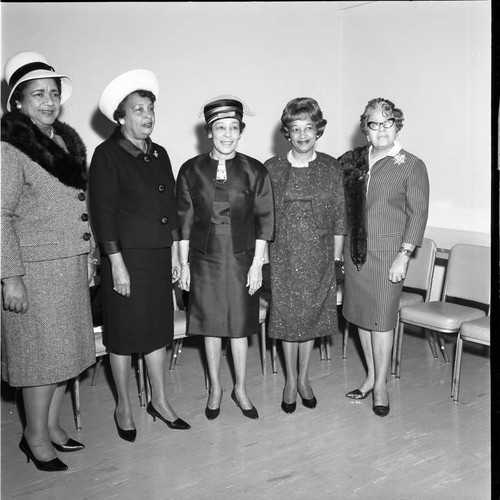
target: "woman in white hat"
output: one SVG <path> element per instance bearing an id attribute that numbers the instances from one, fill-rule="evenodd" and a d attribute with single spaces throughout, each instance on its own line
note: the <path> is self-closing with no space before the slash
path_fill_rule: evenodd
<path id="1" fill-rule="evenodd" d="M 180 272 L 177 247 L 178 229 L 174 188 L 175 184 L 169 157 L 165 149 L 149 139 L 155 124 L 155 101 L 159 94 L 159 85 L 155 74 L 148 70 L 137 69 L 122 74 L 109 83 L 100 97 L 99 108 L 104 115 L 118 125 L 111 137 L 96 148 L 91 162 L 89 184 L 91 217 L 101 255 L 101 289 L 103 293 L 103 341 L 109 352 L 112 371 L 117 390 L 118 399 L 114 417 L 119 436 L 132 443 L 137 437 L 129 394 L 131 354 L 144 353 L 152 388 L 152 398 L 146 409 L 154 419 L 158 418 L 174 429 L 190 429 L 189 425 L 178 417 L 168 401 L 166 391 L 166 346 L 173 340 L 173 316 L 172 283 L 178 279 Z"/>
<path id="2" fill-rule="evenodd" d="M 93 249 L 86 205 L 87 174 L 86 169 L 86 149 L 80 137 L 71 127 L 58 121 L 62 105 L 71 95 L 72 85 L 68 77 L 55 72 L 41 54 L 25 51 L 13 55 L 5 64 L 5 77 L 11 90 L 7 103 L 8 112 L 1 119 L 2 197 L 1 203 L 2 241 L 2 377 L 12 386 L 22 388 L 26 422 L 20 448 L 38 469 L 45 471 L 62 471 L 68 468 L 56 455 L 56 451 L 69 452 L 85 448 L 82 444 L 70 438 L 59 423 L 59 411 L 67 380 L 75 377 L 95 362 L 95 353 L 88 285 L 95 271 L 94 258 L 88 258 Z"/>
<path id="3" fill-rule="evenodd" d="M 267 241 L 272 240 L 274 229 L 273 198 L 270 179 L 266 169 L 259 161 L 236 151 L 245 125 L 242 119 L 246 108 L 240 100 L 228 95 L 209 102 L 203 109 L 208 136 L 213 142 L 213 150 L 186 161 L 179 171 L 176 190 L 179 209 L 181 236 L 180 248 L 181 270 L 180 287 L 190 291 L 188 310 L 188 333 L 205 336 L 205 344 L 211 388 L 205 411 L 207 419 L 212 420 L 219 416 L 222 393 L 220 378 L 221 338 L 229 338 L 235 369 L 235 383 L 231 397 L 247 418 L 258 419 L 258 412 L 249 399 L 246 388 L 246 367 L 248 336 L 258 332 L 259 296 L 257 292 L 262 284 L 262 268 Z"/>

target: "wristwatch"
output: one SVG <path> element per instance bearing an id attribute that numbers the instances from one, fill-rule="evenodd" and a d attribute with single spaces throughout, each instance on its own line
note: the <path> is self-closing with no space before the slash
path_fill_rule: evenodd
<path id="1" fill-rule="evenodd" d="M 399 253 L 401 253 L 409 257 L 411 257 L 412 253 L 412 250 L 407 249 L 403 247 L 401 247 L 398 252 Z"/>

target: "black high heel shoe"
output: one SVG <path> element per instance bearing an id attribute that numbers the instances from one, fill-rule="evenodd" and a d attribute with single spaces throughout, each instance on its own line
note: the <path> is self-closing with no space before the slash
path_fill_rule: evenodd
<path id="1" fill-rule="evenodd" d="M 117 420 L 116 416 L 116 412 L 115 410 L 114 417 L 115 425 L 116 425 L 119 437 L 126 441 L 131 442 L 135 442 L 137 433 L 136 429 L 126 430 L 120 427 Z"/>
<path id="2" fill-rule="evenodd" d="M 77 441 L 70 438 L 69 437 L 65 444 L 58 444 L 52 441 L 52 444 L 55 449 L 60 452 L 69 452 L 78 451 L 85 448 L 85 446 L 81 443 L 77 442 Z"/>
<path id="3" fill-rule="evenodd" d="M 209 408 L 208 403 L 208 401 L 205 410 L 205 414 L 207 419 L 209 420 L 213 420 L 217 418 L 219 416 L 220 412 L 220 407 L 222 399 L 223 392 L 222 390 L 221 397 L 221 398 L 219 402 L 219 407 L 215 409 L 213 409 Z"/>
<path id="4" fill-rule="evenodd" d="M 241 407 L 236 397 L 234 389 L 232 390 L 231 397 L 236 405 L 241 411 L 244 416 L 251 419 L 258 419 L 259 417 L 257 410 L 253 405 L 253 403 L 250 409 L 246 410 Z"/>
<path id="5" fill-rule="evenodd" d="M 287 403 L 283 401 L 282 400 L 281 407 L 282 411 L 288 414 L 289 414 L 293 413 L 296 409 L 296 402 L 291 403 Z"/>
<path id="6" fill-rule="evenodd" d="M 168 425 L 168 427 L 172 429 L 182 430 L 186 430 L 192 427 L 186 422 L 179 418 L 174 421 L 168 421 L 155 409 L 150 401 L 147 406 L 146 411 L 152 416 L 154 421 L 158 418 Z"/>
<path id="7" fill-rule="evenodd" d="M 313 395 L 314 396 L 310 399 L 305 399 L 300 393 L 300 391 L 298 391 L 301 398 L 302 404 L 302 405 L 306 407 L 306 408 L 313 409 L 317 406 L 317 400 L 315 396 Z"/>
<path id="8" fill-rule="evenodd" d="M 302 405 L 310 409 L 314 409 L 317 405 L 317 401 L 316 397 L 312 396 L 314 397 L 310 399 L 304 399 L 301 395 Z"/>
<path id="9" fill-rule="evenodd" d="M 359 390 L 360 389 L 356 389 L 354 390 L 349 392 L 345 394 L 345 398 L 346 397 L 351 399 L 360 400 L 367 398 L 370 393 L 371 393 L 373 389 L 371 389 L 364 393 Z"/>
<path id="10" fill-rule="evenodd" d="M 373 411 L 377 416 L 384 417 L 388 415 L 390 411 L 390 405 L 388 404 L 387 406 L 383 405 L 374 405 L 372 408 Z"/>
<path id="11" fill-rule="evenodd" d="M 28 444 L 24 435 L 23 436 L 19 444 L 20 450 L 26 455 L 28 464 L 31 459 L 34 464 L 39 470 L 51 472 L 62 471 L 68 470 L 68 466 L 64 463 L 58 458 L 53 459 L 48 461 L 43 461 L 36 458 L 32 452 Z"/>

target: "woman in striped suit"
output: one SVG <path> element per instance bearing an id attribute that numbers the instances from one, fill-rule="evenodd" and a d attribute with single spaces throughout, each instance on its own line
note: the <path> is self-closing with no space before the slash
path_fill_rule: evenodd
<path id="1" fill-rule="evenodd" d="M 356 389 L 347 393 L 346 397 L 353 399 L 365 399 L 373 390 L 373 412 L 379 416 L 386 416 L 390 409 L 386 380 L 391 354 L 394 330 L 396 325 L 400 299 L 408 262 L 414 248 L 422 243 L 428 213 L 429 183 L 425 164 L 418 158 L 404 149 L 396 140 L 404 119 L 402 111 L 387 99 L 377 98 L 369 101 L 360 119 L 360 127 L 371 145 L 348 151 L 339 160 L 343 166 L 349 234 L 346 240 L 345 257 L 345 289 L 343 314 L 349 322 L 358 326 L 361 343 L 367 366 L 367 376 L 363 383 Z"/>

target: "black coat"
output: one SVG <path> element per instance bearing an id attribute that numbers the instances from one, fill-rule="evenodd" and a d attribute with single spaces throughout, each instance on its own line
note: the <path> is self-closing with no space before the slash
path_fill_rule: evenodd
<path id="1" fill-rule="evenodd" d="M 116 129 L 112 136 L 96 148 L 91 162 L 89 174 L 89 196 L 91 219 L 100 250 L 103 255 L 118 252 L 123 248 L 156 248 L 171 247 L 172 241 L 178 239 L 178 224 L 175 197 L 175 183 L 169 158 L 164 148 L 148 140 L 148 150 L 145 154 L 124 137 L 120 130 Z"/>
<path id="2" fill-rule="evenodd" d="M 274 235 L 274 209 L 271 182 L 266 168 L 259 161 L 237 152 L 234 158 L 226 161 L 226 166 L 229 197 L 232 240 L 234 253 L 254 249 L 256 239 L 271 241 Z M 205 253 L 210 229 L 212 210 L 215 194 L 215 183 L 218 161 L 213 159 L 206 153 L 191 159 L 183 164 L 178 174 L 176 190 L 180 227 L 180 236 L 182 240 L 189 240 L 191 248 Z"/>

